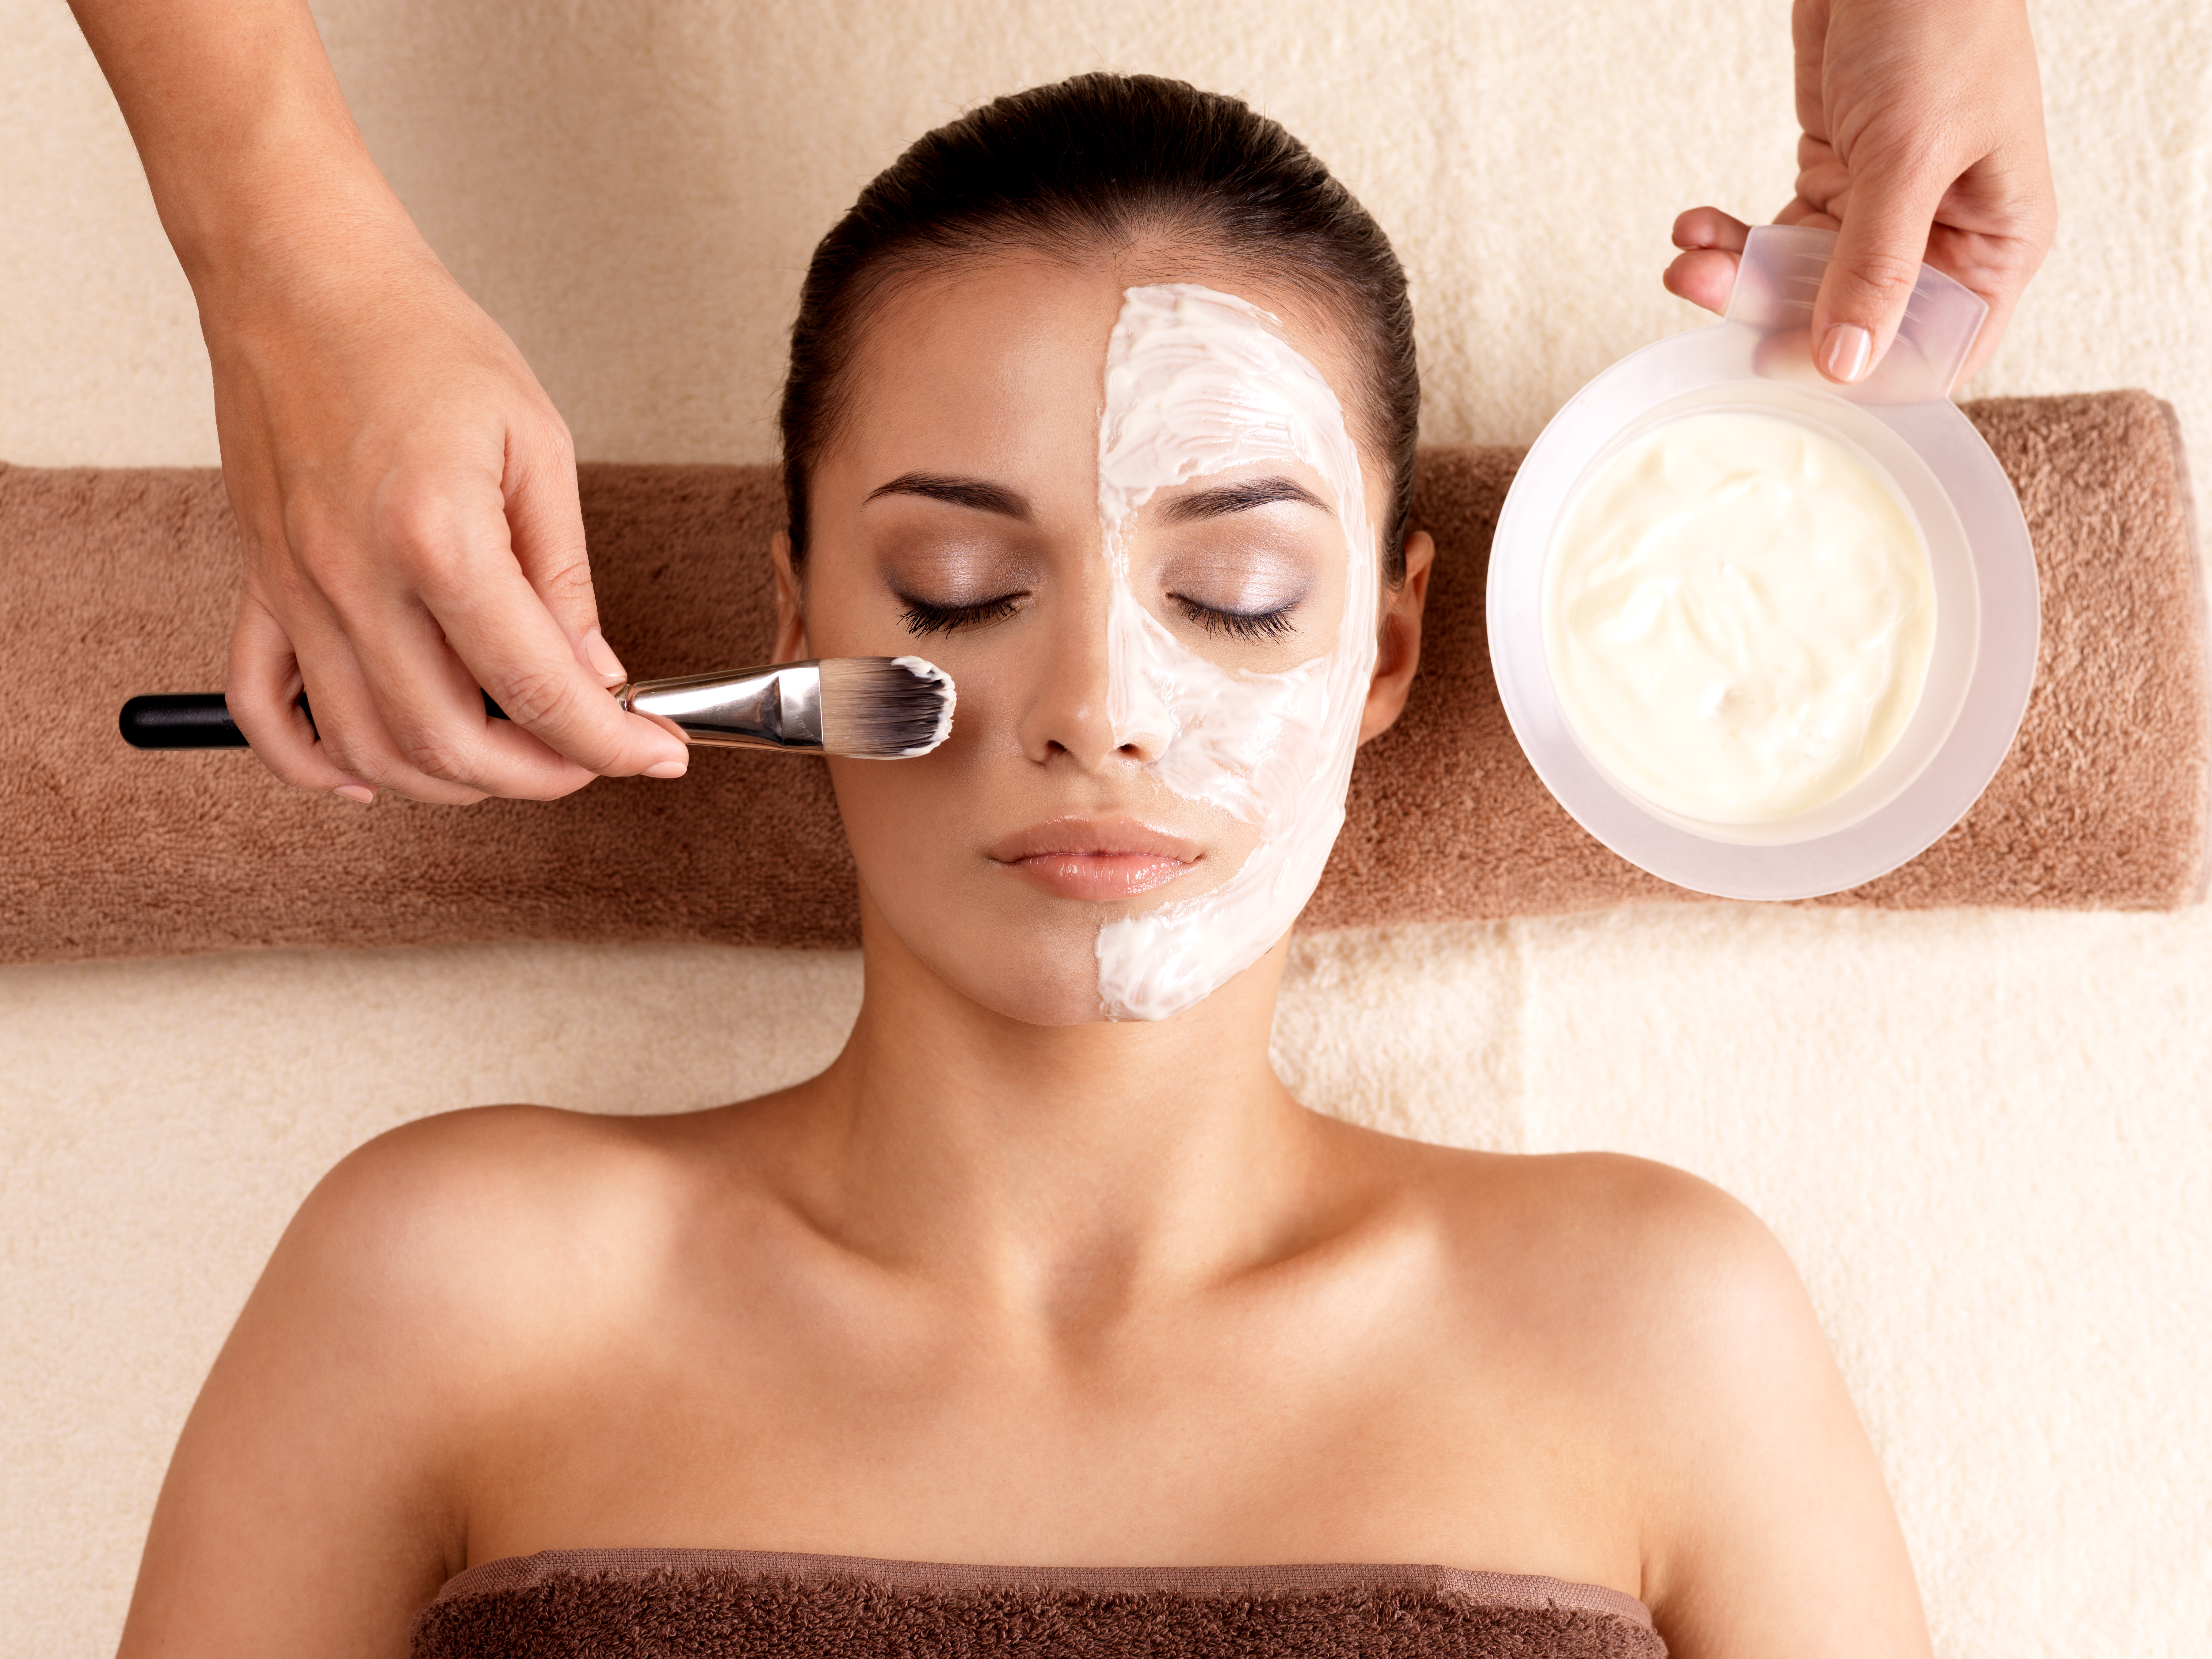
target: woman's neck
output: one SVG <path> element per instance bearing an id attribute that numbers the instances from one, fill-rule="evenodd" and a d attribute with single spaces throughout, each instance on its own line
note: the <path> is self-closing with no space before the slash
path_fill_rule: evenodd
<path id="1" fill-rule="evenodd" d="M 1198 1006 L 1166 1022 L 1040 1027 L 993 1012 L 948 986 L 879 927 L 870 927 L 864 1005 L 846 1048 L 829 1071 L 791 1097 L 793 1194 L 818 1227 L 858 1253 L 902 1271 L 957 1276 L 964 1289 L 1053 1326 L 1095 1328 L 1152 1297 L 1208 1285 L 1293 1252 L 1315 1222 L 1319 1145 L 1331 1127 L 1298 1106 L 1274 1076 L 1267 1051 L 1282 959 L 1281 947 Z"/>

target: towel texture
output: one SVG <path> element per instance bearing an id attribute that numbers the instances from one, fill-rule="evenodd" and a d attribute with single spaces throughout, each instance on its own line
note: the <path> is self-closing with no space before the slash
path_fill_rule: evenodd
<path id="1" fill-rule="evenodd" d="M 236 584 L 234 529 L 213 471 L 0 469 L 0 538 L 11 562 L 0 634 L 19 693 L 0 756 L 0 830 L 15 852 L 0 872 L 0 962 L 169 954 L 267 945 L 374 945 L 511 939 L 689 940 L 801 947 L 849 946 L 857 938 L 854 874 L 819 761 L 744 751 L 702 752 L 681 783 L 607 780 L 555 804 L 490 802 L 464 811 L 385 799 L 368 810 L 288 789 L 241 751 L 142 754 L 120 743 L 114 714 L 129 695 L 219 686 Z M 2180 441 L 2162 404 L 2137 392 L 1968 404 L 2021 494 L 2040 564 L 2045 624 L 2037 684 L 2019 741 L 1986 794 L 1958 827 L 1904 869 L 1823 902 L 1918 908 L 1966 904 L 2155 909 L 2195 897 L 2204 864 L 2209 755 L 2204 632 Z M 1361 753 L 1342 836 L 1302 926 L 1309 929 L 1557 914 L 1687 895 L 1632 868 L 1590 839 L 1553 803 L 1512 738 L 1488 668 L 1483 601 L 1489 538 L 1519 451 L 1470 446 L 1423 453 L 1414 516 L 1438 541 L 1420 676 L 1401 724 Z M 780 518 L 780 484 L 769 467 L 590 465 L 580 477 L 605 629 L 635 672 L 651 676 L 742 665 L 765 655 L 772 612 L 765 546 Z"/>
<path id="2" fill-rule="evenodd" d="M 580 1653 L 648 1656 L 659 1659 L 769 1652 L 795 1659 L 959 1654 L 986 1659 L 1147 1654 L 1164 1659 L 1230 1659 L 1255 1654 L 1324 1659 L 1389 1655 L 1395 1658 L 1663 1659 L 1666 1650 L 1640 1603 L 1614 1591 L 1543 1578 L 1428 1568 L 1350 1566 L 1144 1571 L 983 1568 L 719 1551 L 610 1550 L 551 1553 L 486 1564 L 453 1579 L 416 1619 L 410 1648 L 415 1659 L 538 1659 Z"/>

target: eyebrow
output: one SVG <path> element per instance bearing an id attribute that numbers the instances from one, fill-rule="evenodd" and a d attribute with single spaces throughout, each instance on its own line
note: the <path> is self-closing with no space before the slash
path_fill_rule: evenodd
<path id="1" fill-rule="evenodd" d="M 902 475 L 869 492 L 863 503 L 892 495 L 912 495 L 1026 521 L 1033 517 L 1028 499 L 1014 490 L 984 480 L 945 477 L 916 472 Z"/>
<path id="2" fill-rule="evenodd" d="M 1326 504 L 1289 477 L 1271 477 L 1234 482 L 1177 496 L 1161 503 L 1159 513 L 1161 522 L 1170 525 L 1198 521 L 1284 501 L 1302 503 L 1326 511 Z"/>

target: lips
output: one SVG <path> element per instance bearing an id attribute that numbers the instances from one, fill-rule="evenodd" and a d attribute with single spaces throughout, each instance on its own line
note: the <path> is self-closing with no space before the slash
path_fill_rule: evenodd
<path id="1" fill-rule="evenodd" d="M 1034 825 L 1006 836 L 988 850 L 988 856 L 1012 872 L 1052 896 L 1081 900 L 1104 901 L 1133 897 L 1166 884 L 1192 868 L 1204 854 L 1196 842 L 1134 820 L 1066 817 Z"/>

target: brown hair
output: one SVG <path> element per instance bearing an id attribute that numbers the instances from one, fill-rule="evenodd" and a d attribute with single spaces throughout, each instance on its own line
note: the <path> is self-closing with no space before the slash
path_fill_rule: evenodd
<path id="1" fill-rule="evenodd" d="M 781 412 L 789 532 L 794 562 L 807 550 L 809 476 L 843 416 L 842 388 L 862 325 L 898 277 L 981 252 L 1021 250 L 1079 259 L 1152 237 L 1220 252 L 1275 274 L 1345 328 L 1364 368 L 1357 410 L 1370 444 L 1389 461 L 1392 482 L 1381 550 L 1386 582 L 1401 581 L 1419 399 L 1411 307 L 1404 273 L 1380 227 L 1301 142 L 1240 100 L 1155 76 L 1094 73 L 1003 97 L 922 137 L 874 179 L 817 248 L 804 283 Z"/>

